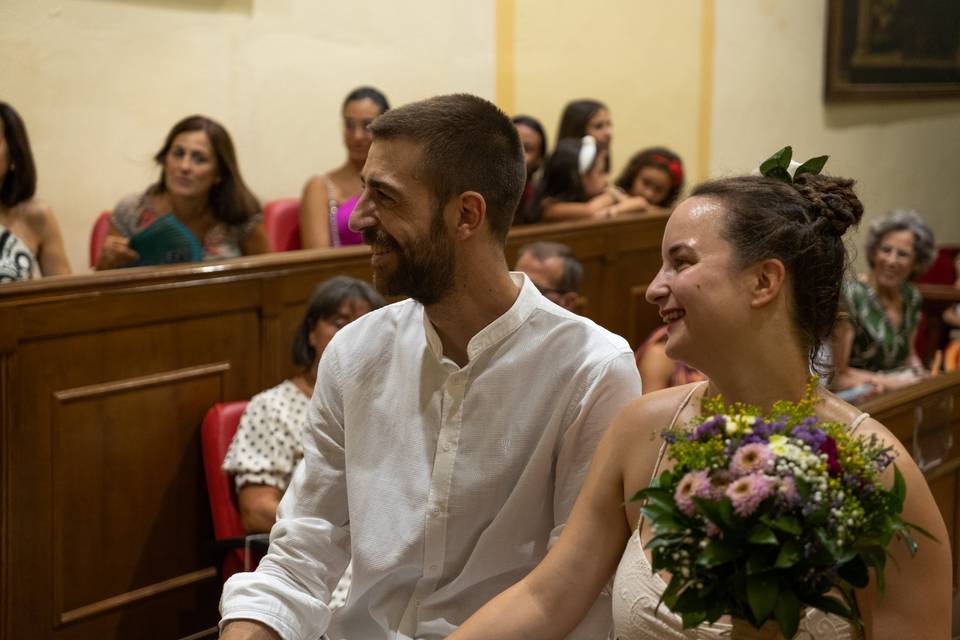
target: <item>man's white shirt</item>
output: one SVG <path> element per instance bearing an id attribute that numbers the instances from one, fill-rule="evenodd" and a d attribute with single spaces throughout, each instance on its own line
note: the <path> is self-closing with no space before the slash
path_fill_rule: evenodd
<path id="1" fill-rule="evenodd" d="M 624 339 L 549 302 L 523 274 L 511 274 L 522 290 L 511 308 L 469 340 L 467 364 L 461 368 L 442 354 L 441 341 L 420 304 L 408 299 L 367 314 L 338 332 L 322 356 L 304 439 L 304 458 L 281 502 L 268 553 L 256 572 L 237 574 L 226 583 L 221 602 L 222 620 L 253 619 L 269 625 L 285 639 L 315 639 L 325 632 L 334 640 L 429 639 L 445 637 L 484 603 L 523 577 L 541 560 L 568 517 L 600 437 L 617 413 L 642 391 L 632 352 Z M 573 637 L 602 638 L 610 628 L 609 600 L 601 599 Z M 332 618 L 326 602 L 352 556 L 353 578 L 347 602 Z"/>

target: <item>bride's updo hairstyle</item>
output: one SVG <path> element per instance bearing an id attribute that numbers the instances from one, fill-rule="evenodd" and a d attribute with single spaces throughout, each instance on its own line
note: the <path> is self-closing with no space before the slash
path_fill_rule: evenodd
<path id="1" fill-rule="evenodd" d="M 733 247 L 737 268 L 743 268 L 765 259 L 777 258 L 785 265 L 793 297 L 794 323 L 814 365 L 821 342 L 829 338 L 836 320 L 842 281 L 847 264 L 847 251 L 842 237 L 849 227 L 858 225 L 863 213 L 863 206 L 853 190 L 854 181 L 849 179 L 805 173 L 794 178 L 793 184 L 767 177 L 747 176 L 708 181 L 697 186 L 690 195 L 714 199 L 724 207 L 726 214 L 722 235 Z"/>

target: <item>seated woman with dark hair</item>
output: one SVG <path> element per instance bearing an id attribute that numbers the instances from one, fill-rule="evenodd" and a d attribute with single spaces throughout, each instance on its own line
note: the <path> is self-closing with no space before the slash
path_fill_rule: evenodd
<path id="1" fill-rule="evenodd" d="M 922 300 L 921 295 L 911 280 L 926 269 L 935 257 L 934 235 L 931 229 L 916 212 L 897 210 L 872 223 L 868 228 L 866 254 L 870 269 L 868 273 L 844 284 L 842 302 L 846 314 L 838 325 L 832 341 L 832 356 L 835 374 L 832 385 L 835 390 L 859 389 L 862 396 L 877 393 L 915 383 L 923 374 L 922 365 L 914 347 Z"/>
<path id="2" fill-rule="evenodd" d="M 624 213 L 635 212 L 648 205 L 645 199 L 632 198 L 617 189 L 609 187 L 607 174 L 604 169 L 608 152 L 591 136 L 587 135 L 580 139 L 561 139 L 544 165 L 543 174 L 528 208 L 518 222 L 526 224 L 542 222 L 557 222 L 590 219 L 608 219 Z"/>
<path id="3" fill-rule="evenodd" d="M 616 186 L 631 196 L 645 199 L 649 206 L 644 210 L 651 212 L 667 210 L 673 207 L 683 187 L 684 181 L 684 171 L 682 161 L 676 153 L 664 147 L 652 147 L 641 151 L 634 155 L 616 181 Z"/>
<path id="4" fill-rule="evenodd" d="M 306 249 L 362 244 L 362 235 L 348 228 L 349 218 L 362 190 L 360 172 L 364 165 L 373 138 L 367 128 L 374 119 L 389 109 L 389 103 L 385 95 L 373 87 L 360 87 L 348 93 L 342 105 L 341 114 L 343 121 L 343 143 L 348 156 L 341 166 L 324 174 L 311 177 L 304 187 L 299 215 L 302 247 Z"/>
<path id="5" fill-rule="evenodd" d="M 302 457 L 301 433 L 306 424 L 309 401 L 312 394 L 320 358 L 326 346 L 339 329 L 368 312 L 384 305 L 384 299 L 366 282 L 345 276 L 337 276 L 318 286 L 311 296 L 304 316 L 295 335 L 292 348 L 292 361 L 302 370 L 299 374 L 253 397 L 246 408 L 223 464 L 224 471 L 235 476 L 239 505 L 244 526 L 248 533 L 268 532 L 275 521 L 277 504 L 290 481 L 295 465 Z"/>
<path id="6" fill-rule="evenodd" d="M 581 138 L 587 135 L 591 136 L 596 140 L 598 149 L 605 152 L 602 165 L 604 173 L 609 173 L 611 160 L 610 152 L 612 143 L 613 131 L 613 125 L 609 108 L 602 102 L 592 99 L 580 99 L 571 101 L 565 105 L 558 129 L 557 140 L 568 138 Z"/>
<path id="7" fill-rule="evenodd" d="M 511 119 L 516 126 L 523 148 L 527 177 L 523 193 L 517 208 L 516 218 L 520 217 L 533 198 L 536 172 L 540 169 L 546 156 L 547 138 L 541 123 L 533 117 L 525 115 L 517 115 Z"/>
<path id="8" fill-rule="evenodd" d="M 36 187 L 36 170 L 25 126 L 18 113 L 8 103 L 0 102 L 0 283 L 31 279 L 39 275 L 48 276 L 70 274 L 71 270 L 66 256 L 58 223 L 49 205 L 34 196 Z"/>
<path id="9" fill-rule="evenodd" d="M 183 119 L 172 128 L 154 159 L 161 168 L 160 179 L 143 193 L 128 196 L 119 202 L 111 215 L 109 229 L 96 265 L 98 270 L 129 266 L 198 260 L 212 260 L 269 252 L 269 246 L 262 222 L 259 202 L 245 184 L 240 172 L 231 138 L 223 126 L 208 117 L 196 115 Z M 130 240 L 161 219 L 196 250 L 169 252 L 162 258 L 143 258 L 130 244 Z"/>

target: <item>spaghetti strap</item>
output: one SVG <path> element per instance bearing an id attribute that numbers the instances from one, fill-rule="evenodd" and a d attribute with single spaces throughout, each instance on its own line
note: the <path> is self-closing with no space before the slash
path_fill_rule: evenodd
<path id="1" fill-rule="evenodd" d="M 678 407 L 670 423 L 668 428 L 672 429 L 675 425 L 681 413 L 688 404 L 696 391 L 702 387 L 708 381 L 702 381 L 692 386 Z M 666 441 L 664 441 L 660 447 L 657 460 L 650 479 L 651 484 L 655 477 L 665 453 Z"/>
<path id="2" fill-rule="evenodd" d="M 679 405 L 670 423 L 668 428 L 672 429 L 675 425 L 681 413 L 689 403 L 695 393 L 702 387 L 708 383 L 707 379 L 693 385 L 687 393 L 682 401 Z M 658 453 L 657 459 L 648 484 L 652 484 L 664 457 L 667 443 L 665 441 L 661 443 Z M 641 514 L 638 524 L 638 535 L 642 528 L 644 519 Z"/>
<path id="3" fill-rule="evenodd" d="M 870 417 L 870 414 L 866 412 L 861 412 L 850 424 L 850 433 L 854 434 L 864 421 Z"/>

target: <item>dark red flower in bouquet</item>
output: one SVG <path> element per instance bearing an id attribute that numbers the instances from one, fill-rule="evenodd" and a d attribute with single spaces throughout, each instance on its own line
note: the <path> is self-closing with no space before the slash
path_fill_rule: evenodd
<path id="1" fill-rule="evenodd" d="M 829 436 L 820 444 L 820 452 L 827 454 L 827 463 L 829 475 L 833 477 L 840 476 L 842 469 L 839 463 L 837 445 L 835 439 Z"/>

